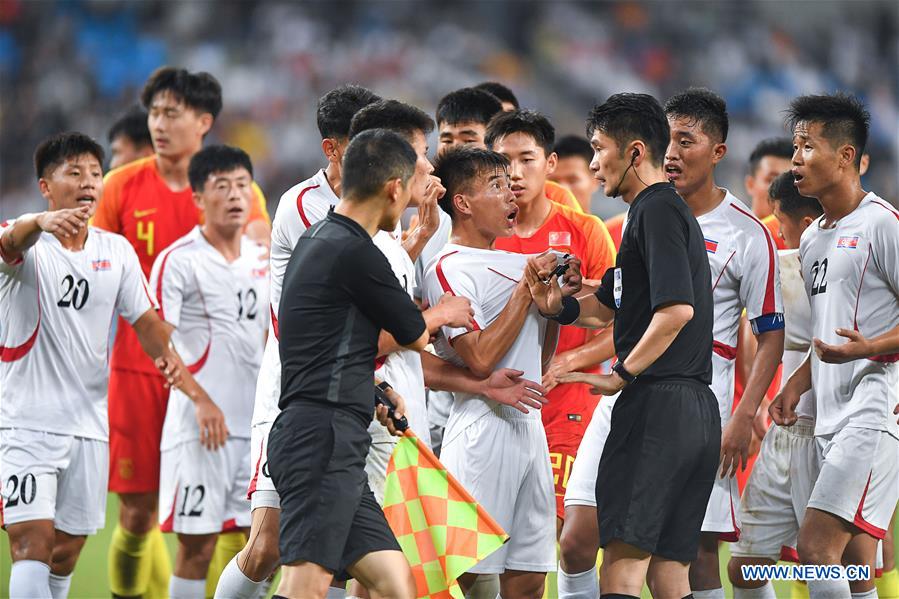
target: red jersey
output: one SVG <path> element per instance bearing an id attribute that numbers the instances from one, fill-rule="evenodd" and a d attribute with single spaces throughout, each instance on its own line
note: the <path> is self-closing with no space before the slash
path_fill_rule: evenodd
<path id="1" fill-rule="evenodd" d="M 155 258 L 173 242 L 181 238 L 202 221 L 202 211 L 195 205 L 191 188 L 176 192 L 171 190 L 159 174 L 155 154 L 122 166 L 108 173 L 104 180 L 104 190 L 93 219 L 94 226 L 125 236 L 137 252 L 144 275 L 148 278 Z M 110 367 L 149 373 L 158 373 L 151 360 L 145 355 L 131 326 L 119 319 Z M 255 201 L 251 202 L 250 221 L 268 219 L 263 192 L 253 183 Z"/>
<path id="2" fill-rule="evenodd" d="M 584 212 L 582 208 L 573 193 L 566 187 L 553 181 L 547 180 L 544 186 L 544 194 L 552 201 L 567 207 L 582 215 Z"/>
<path id="3" fill-rule="evenodd" d="M 613 241 L 616 250 L 620 249 L 623 230 L 623 227 L 627 213 L 626 212 L 613 216 L 606 220 L 604 222 Z"/>
<path id="4" fill-rule="evenodd" d="M 759 220 L 766 226 L 773 236 L 777 250 L 787 250 L 786 242 L 780 237 L 780 223 L 775 216 L 772 214 Z"/>

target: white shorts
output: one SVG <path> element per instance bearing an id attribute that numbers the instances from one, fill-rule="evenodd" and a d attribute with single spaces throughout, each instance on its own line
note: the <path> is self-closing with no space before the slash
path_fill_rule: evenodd
<path id="1" fill-rule="evenodd" d="M 160 481 L 160 527 L 162 531 L 196 535 L 219 533 L 249 527 L 251 520 L 250 504 L 245 497 L 250 479 L 250 468 L 247 459 L 250 449 L 250 439 L 232 437 L 227 440 L 224 446 L 215 451 L 206 450 L 198 440 L 186 442 L 161 452 Z"/>
<path id="2" fill-rule="evenodd" d="M 427 390 L 427 410 L 430 432 L 430 438 L 431 446 L 435 453 L 439 456 L 443 439 L 444 432 L 448 418 L 454 403 L 454 397 L 453 393 L 447 391 L 431 390 Z"/>
<path id="3" fill-rule="evenodd" d="M 545 431 L 539 416 L 527 416 L 510 407 L 496 405 L 493 411 L 476 420 L 443 446 L 441 460 L 447 469 L 503 528 L 511 537 L 507 543 L 468 571 L 480 574 L 500 574 L 508 570 L 532 572 L 548 572 L 556 569 L 555 533 L 556 513 L 553 479 Z"/>
<path id="4" fill-rule="evenodd" d="M 738 509 L 740 498 L 736 477 L 730 477 L 720 478 L 720 469 L 716 473 L 714 483 L 701 528 L 702 532 L 719 533 L 720 541 L 735 542 L 740 538 L 740 522 L 738 516 Z"/>
<path id="5" fill-rule="evenodd" d="M 776 561 L 783 555 L 791 555 L 790 549 L 795 549 L 799 531 L 814 484 L 819 458 L 813 423 L 800 421 L 789 427 L 772 425 L 763 439 L 759 455 L 744 489 L 739 511 L 742 525 L 739 541 L 730 548 L 733 556 L 766 558 Z"/>
<path id="6" fill-rule="evenodd" d="M 250 464 L 252 475 L 245 494 L 251 503 L 250 507 L 251 511 L 260 508 L 266 508 L 281 509 L 280 497 L 275 488 L 269 473 L 267 456 L 268 440 L 269 433 L 273 422 L 269 421 L 253 425 L 251 430 L 250 451 Z"/>
<path id="7" fill-rule="evenodd" d="M 105 526 L 105 519 L 109 466 L 109 446 L 107 441 L 98 440 L 24 429 L 0 428 L 0 521 L 4 526 L 34 520 L 53 520 L 55 529 L 73 535 L 92 535 Z"/>
<path id="8" fill-rule="evenodd" d="M 395 436 L 388 439 L 380 440 L 372 443 L 366 458 L 365 468 L 370 488 L 374 495 L 379 505 L 383 504 L 386 479 L 386 473 L 389 461 L 396 445 Z"/>
<path id="9" fill-rule="evenodd" d="M 611 423 L 611 414 L 619 394 L 602 398 L 595 409 L 594 413 L 582 440 L 570 474 L 564 500 L 564 506 L 583 506 L 596 507 L 596 499 L 595 494 L 598 469 L 604 446 L 609 434 Z"/>
<path id="10" fill-rule="evenodd" d="M 833 514 L 880 540 L 884 537 L 899 497 L 899 440 L 886 432 L 854 427 L 845 427 L 834 435 L 816 438 L 821 458 L 818 475 L 807 506 Z"/>

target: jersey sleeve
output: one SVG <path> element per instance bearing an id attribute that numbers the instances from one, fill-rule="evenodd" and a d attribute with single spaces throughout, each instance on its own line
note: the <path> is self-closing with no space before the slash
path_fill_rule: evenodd
<path id="1" fill-rule="evenodd" d="M 651 307 L 653 311 L 666 304 L 685 303 L 693 306 L 695 301 L 692 285 L 691 267 L 688 252 L 688 224 L 684 221 L 684 217 L 671 202 L 675 200 L 664 199 L 641 211 L 636 240 L 642 252 L 649 282 Z"/>
<path id="2" fill-rule="evenodd" d="M 120 177 L 114 172 L 109 174 L 105 177 L 103 193 L 97 205 L 91 224 L 101 229 L 115 233 L 122 233 L 122 226 L 120 216 L 121 194 L 121 188 Z"/>
<path id="3" fill-rule="evenodd" d="M 476 330 L 481 330 L 487 326 L 483 308 L 480 302 L 473 279 L 467 274 L 460 271 L 452 257 L 452 252 L 439 258 L 433 268 L 428 271 L 425 278 L 425 289 L 428 302 L 430 306 L 435 306 L 443 295 L 447 293 L 468 299 L 474 312 L 472 327 Z M 441 330 L 446 339 L 450 341 L 470 331 L 466 328 L 443 326 Z"/>
<path id="4" fill-rule="evenodd" d="M 150 287 L 154 290 L 159 311 L 159 316 L 164 320 L 176 328 L 180 325 L 180 319 L 184 298 L 187 294 L 187 284 L 192 278 L 189 270 L 191 266 L 174 253 L 171 248 L 158 256 L 151 271 Z"/>
<path id="5" fill-rule="evenodd" d="M 24 261 L 24 255 L 28 250 L 24 252 L 22 257 L 15 259 L 5 255 L 2 248 L 2 244 L 0 244 L 0 273 L 13 273 Z M 0 222 L 0 237 L 2 237 L 6 231 L 14 225 L 15 220 L 9 220 Z"/>
<path id="6" fill-rule="evenodd" d="M 357 307 L 378 327 L 388 331 L 400 345 L 407 345 L 415 341 L 425 332 L 426 326 L 420 310 L 400 285 L 385 256 L 371 243 L 359 242 L 344 249 L 340 262 L 345 286 Z"/>
<path id="7" fill-rule="evenodd" d="M 883 215 L 874 226 L 871 242 L 873 257 L 878 268 L 884 279 L 895 295 L 899 298 L 899 214 L 890 208 L 891 215 Z"/>
<path id="8" fill-rule="evenodd" d="M 783 306 L 780 289 L 779 263 L 773 239 L 766 227 L 757 227 L 758 231 L 751 234 L 743 245 L 740 285 L 738 293 L 742 305 L 745 309 L 748 320 L 753 321 L 760 317 L 783 313 Z"/>
<path id="9" fill-rule="evenodd" d="M 267 224 L 271 224 L 271 219 L 267 210 L 266 199 L 261 189 L 254 180 L 251 185 L 253 193 L 253 201 L 251 205 L 249 217 L 249 222 L 264 220 Z"/>
<path id="10" fill-rule="evenodd" d="M 122 239 L 120 245 L 120 251 L 122 263 L 122 277 L 116 300 L 116 309 L 123 318 L 132 324 L 149 310 L 156 307 L 152 298 L 137 255 L 132 246 Z"/>

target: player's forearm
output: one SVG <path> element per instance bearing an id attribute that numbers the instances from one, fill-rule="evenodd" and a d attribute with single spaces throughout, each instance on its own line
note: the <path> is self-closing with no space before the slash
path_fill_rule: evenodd
<path id="1" fill-rule="evenodd" d="M 799 395 L 810 390 L 812 386 L 811 379 L 811 351 L 800 366 L 794 372 L 783 386 L 783 389 L 789 389 Z"/>
<path id="2" fill-rule="evenodd" d="M 580 346 L 559 354 L 556 358 L 565 362 L 567 371 L 581 371 L 598 365 L 612 358 L 615 354 L 614 342 L 611 328 L 600 331 L 586 342 Z"/>
<path id="3" fill-rule="evenodd" d="M 549 367 L 557 348 L 560 326 L 558 322 L 552 320 L 548 320 L 546 326 L 542 351 L 542 358 L 541 362 L 543 371 L 546 371 Z"/>
<path id="4" fill-rule="evenodd" d="M 750 420 L 754 418 L 761 403 L 772 381 L 783 356 L 784 329 L 765 332 L 759 335 L 757 348 L 743 394 L 735 413 Z"/>
<path id="5" fill-rule="evenodd" d="M 414 230 L 409 233 L 403 242 L 402 246 L 413 262 L 417 260 L 427 243 L 433 235 L 433 231 L 427 231 L 418 225 Z"/>
<path id="6" fill-rule="evenodd" d="M 600 302 L 595 294 L 579 297 L 580 314 L 577 319 L 573 324 L 581 328 L 600 329 L 607 328 L 614 320 L 615 312 Z"/>
<path id="7" fill-rule="evenodd" d="M 892 354 L 899 353 L 899 326 L 898 326 L 876 337 L 867 340 L 869 345 L 866 357 L 870 358 L 876 356 L 887 354 Z"/>
<path id="8" fill-rule="evenodd" d="M 42 230 L 38 223 L 38 218 L 39 214 L 27 214 L 20 217 L 14 222 L 12 226 L 5 230 L 0 238 L 0 254 L 6 260 L 12 262 L 17 260 L 31 247 L 37 242 L 40 237 Z"/>
<path id="9" fill-rule="evenodd" d="M 625 360 L 624 367 L 630 374 L 637 375 L 649 368 L 668 348 L 683 328 L 693 318 L 693 311 L 692 306 L 685 304 L 674 304 L 656 310 L 649 325 L 641 338 Z"/>
<path id="10" fill-rule="evenodd" d="M 477 332 L 475 341 L 470 345 L 463 342 L 461 346 L 457 344 L 457 350 L 461 350 L 463 360 L 475 375 L 485 378 L 491 374 L 499 362 L 506 354 L 514 343 L 518 336 L 524 323 L 531 304 L 531 296 L 526 284 L 520 283 L 514 291 L 508 303 L 501 313 L 486 329 Z"/>
<path id="11" fill-rule="evenodd" d="M 425 383 L 428 388 L 436 390 L 474 394 L 483 394 L 484 388 L 484 379 L 477 377 L 468 369 L 459 367 L 428 352 L 422 352 L 421 357 Z"/>

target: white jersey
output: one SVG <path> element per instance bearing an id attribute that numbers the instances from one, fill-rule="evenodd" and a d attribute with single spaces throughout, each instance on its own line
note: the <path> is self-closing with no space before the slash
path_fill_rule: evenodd
<path id="1" fill-rule="evenodd" d="M 811 309 L 802 278 L 798 249 L 779 251 L 781 286 L 784 308 L 785 334 L 783 384 L 802 361 L 800 357 L 808 353 L 811 343 Z M 810 391 L 803 394 L 795 410 L 797 417 L 813 421 L 815 416 L 814 393 Z"/>
<path id="2" fill-rule="evenodd" d="M 713 381 L 711 387 L 718 399 L 722 426 L 726 425 L 732 413 L 736 349 L 740 318 L 744 308 L 750 321 L 764 315 L 783 313 L 780 290 L 776 247 L 769 231 L 735 196 L 729 192 L 715 209 L 697 218 L 703 232 L 710 266 L 713 289 L 714 314 L 713 335 Z"/>
<path id="3" fill-rule="evenodd" d="M 116 312 L 132 324 L 154 306 L 136 254 L 126 238 L 90 226 L 84 248 L 76 252 L 65 249 L 54 235 L 44 232 L 18 262 L 0 261 L 0 387 L 0 427 L 26 429 L 106 441 L 108 437 L 107 388 L 108 378 L 108 342 L 112 320 Z M 0 224 L 0 235 L 13 223 Z"/>
<path id="4" fill-rule="evenodd" d="M 523 275 L 528 255 L 479 249 L 448 243 L 427 267 L 424 283 L 425 298 L 433 306 L 445 292 L 469 299 L 474 312 L 475 324 L 479 330 L 488 327 L 505 308 L 515 287 Z M 523 378 L 537 381 L 542 380 L 542 348 L 545 330 L 545 320 L 539 316 L 536 306 L 532 305 L 520 333 L 508 351 L 497 364 L 497 368 L 509 367 L 523 371 Z M 444 447 L 465 428 L 494 409 L 496 403 L 482 396 L 457 392 L 444 437 Z M 466 365 L 452 347 L 452 339 L 469 331 L 464 328 L 443 327 L 435 343 L 437 356 L 462 367 Z M 539 410 L 530 410 L 528 417 L 540 420 L 541 416 Z"/>
<path id="5" fill-rule="evenodd" d="M 222 411 L 231 437 L 249 439 L 256 380 L 261 363 L 266 329 L 268 325 L 268 262 L 262 257 L 265 249 L 244 236 L 241 240 L 241 255 L 231 263 L 203 237 L 200 226 L 196 226 L 192 231 L 166 248 L 155 260 L 151 274 L 151 288 L 156 290 L 160 316 L 176 328 L 171 337 L 174 345 L 196 380 Z M 166 450 L 183 442 L 197 440 L 200 434 L 193 402 L 179 390 L 173 389 L 170 395 L 162 436 L 161 449 Z"/>
<path id="6" fill-rule="evenodd" d="M 873 193 L 868 193 L 857 208 L 828 229 L 822 228 L 823 216 L 809 226 L 801 236 L 800 255 L 805 289 L 810 299 L 812 335 L 828 344 L 841 345 L 847 340 L 835 334 L 836 328 L 855 329 L 868 339 L 884 333 L 896 326 L 899 310 L 899 212 Z M 841 364 L 824 364 L 812 353 L 812 385 L 815 392 L 817 409 L 816 435 L 833 434 L 848 426 L 885 431 L 899 437 L 899 428 L 892 413 L 896 400 L 896 364 L 899 354 L 857 360 Z"/>
<path id="7" fill-rule="evenodd" d="M 407 419 L 410 427 L 424 443 L 430 447 L 430 434 L 425 391 L 424 375 L 420 355 L 415 351 L 400 349 L 376 361 L 375 376 L 388 382 L 405 401 Z M 373 238 L 373 242 L 386 257 L 398 281 L 412 299 L 415 276 L 415 267 L 408 254 L 401 244 L 401 227 L 394 232 L 379 231 Z M 380 439 L 395 440 L 376 420 L 369 428 L 373 441 Z"/>
<path id="8" fill-rule="evenodd" d="M 272 225 L 270 268 L 270 314 L 272 318 L 272 332 L 265 345 L 263 360 L 256 387 L 255 404 L 252 420 L 253 425 L 273 421 L 279 412 L 278 403 L 281 391 L 281 366 L 279 350 L 277 317 L 285 270 L 299 237 L 310 227 L 324 218 L 339 199 L 334 193 L 323 170 L 319 170 L 314 176 L 290 188 L 281 196 Z"/>

